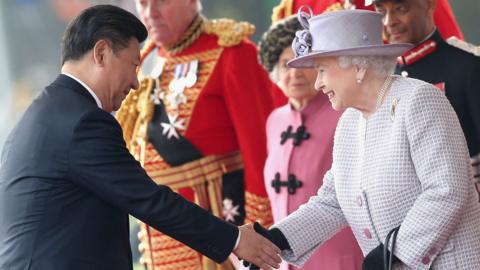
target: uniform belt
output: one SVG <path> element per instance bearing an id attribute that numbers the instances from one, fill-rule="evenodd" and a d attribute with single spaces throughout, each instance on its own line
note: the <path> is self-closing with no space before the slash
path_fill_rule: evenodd
<path id="1" fill-rule="evenodd" d="M 158 185 L 166 185 L 175 190 L 183 188 L 189 188 L 193 189 L 196 204 L 205 209 L 210 209 L 213 214 L 218 217 L 222 217 L 222 176 L 228 173 L 243 169 L 243 162 L 240 153 L 238 151 L 222 155 L 211 155 L 177 166 L 166 169 L 155 171 L 149 171 L 149 175 Z M 232 269 L 231 265 L 227 262 L 221 265 L 217 265 L 212 261 L 206 257 L 202 257 L 204 269 Z M 151 240 L 152 238 L 150 228 L 146 225 L 146 230 L 148 241 L 149 258 L 147 258 L 154 267 L 155 261 L 153 252 L 154 246 Z M 162 251 L 162 256 L 169 257 L 166 251 Z"/>
<path id="2" fill-rule="evenodd" d="M 243 169 L 243 162 L 240 154 L 238 151 L 222 155 L 211 155 L 186 163 L 182 165 L 158 171 L 150 172 L 149 175 L 157 184 L 166 185 L 176 190 L 182 188 L 192 187 L 202 183 L 220 178 L 222 175 Z"/>

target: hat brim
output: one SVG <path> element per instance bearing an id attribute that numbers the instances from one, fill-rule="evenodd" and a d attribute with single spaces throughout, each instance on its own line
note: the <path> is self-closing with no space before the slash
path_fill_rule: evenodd
<path id="1" fill-rule="evenodd" d="M 348 48 L 339 50 L 317 51 L 313 51 L 306 55 L 290 60 L 287 64 L 288 67 L 295 68 L 313 68 L 315 59 L 320 57 L 339 56 L 398 56 L 402 55 L 414 46 L 411 44 L 383 44 L 381 45 L 375 45 L 358 47 L 352 48 Z"/>

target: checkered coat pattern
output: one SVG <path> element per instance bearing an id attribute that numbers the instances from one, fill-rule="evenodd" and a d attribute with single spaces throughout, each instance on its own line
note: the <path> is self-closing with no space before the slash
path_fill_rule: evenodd
<path id="1" fill-rule="evenodd" d="M 358 110 L 348 109 L 341 117 L 335 136 L 332 168 L 324 176 L 323 185 L 315 196 L 288 217 L 275 225 L 283 232 L 292 249 L 282 254 L 284 259 L 297 266 L 302 265 L 317 247 L 346 225 L 350 225 L 362 250 L 365 255 L 384 241 L 388 232 L 395 227 L 400 226 L 394 254 L 403 262 L 394 269 L 480 269 L 480 207 L 473 183 L 466 142 L 456 115 L 445 96 L 433 86 L 422 81 L 396 76 L 392 86 L 384 102 L 376 113 L 365 119 Z"/>

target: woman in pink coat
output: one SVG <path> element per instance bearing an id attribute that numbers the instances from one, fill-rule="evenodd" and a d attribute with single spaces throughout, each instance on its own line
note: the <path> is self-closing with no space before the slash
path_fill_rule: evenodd
<path id="1" fill-rule="evenodd" d="M 316 76 L 316 71 L 312 69 L 297 69 L 287 68 L 286 63 L 295 57 L 290 46 L 297 30 L 302 29 L 296 17 L 289 17 L 273 25 L 263 36 L 259 44 L 259 57 L 262 64 L 270 73 L 271 77 L 285 94 L 289 100 L 288 104 L 278 108 L 270 114 L 266 126 L 268 155 L 264 170 L 264 178 L 267 191 L 272 207 L 274 221 L 278 222 L 294 211 L 316 193 L 322 184 L 323 175 L 329 170 L 332 160 L 333 138 L 337 122 L 342 113 L 333 110 L 326 95 L 318 94 L 314 87 Z M 361 269 L 363 256 L 350 228 L 344 229 L 319 248 L 311 258 L 301 269 L 310 270 L 352 270 Z M 280 269 L 295 269 L 283 262 Z"/>

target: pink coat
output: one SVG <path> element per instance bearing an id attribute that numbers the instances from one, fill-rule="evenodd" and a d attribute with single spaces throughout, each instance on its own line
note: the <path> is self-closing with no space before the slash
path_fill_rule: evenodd
<path id="1" fill-rule="evenodd" d="M 326 96 L 318 93 L 309 103 L 306 107 L 299 112 L 295 110 L 288 104 L 273 111 L 267 121 L 267 141 L 268 155 L 264 170 L 264 176 L 267 192 L 271 203 L 274 221 L 278 222 L 294 211 L 301 205 L 307 202 L 309 198 L 315 194 L 322 184 L 323 176 L 330 167 L 332 162 L 333 139 L 336 125 L 341 113 L 333 110 Z M 310 270 L 353 270 L 360 269 L 363 256 L 350 228 L 345 228 L 331 239 L 324 244 L 313 254 L 311 258 L 301 269 Z M 302 181 L 302 186 L 296 189 L 294 194 L 289 194 L 285 186 L 280 187 L 278 194 L 272 185 L 272 181 L 279 172 L 281 181 L 286 181 L 289 174 L 294 174 L 296 179 Z M 281 133 L 287 130 L 288 126 L 292 126 L 292 133 L 296 132 L 298 127 L 303 124 L 310 136 L 307 140 L 303 140 L 298 146 L 293 146 L 293 138 L 288 139 L 281 145 Z M 284 270 L 293 268 L 284 262 L 280 269 Z"/>

